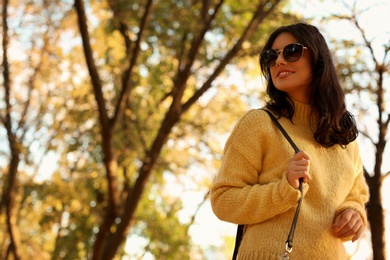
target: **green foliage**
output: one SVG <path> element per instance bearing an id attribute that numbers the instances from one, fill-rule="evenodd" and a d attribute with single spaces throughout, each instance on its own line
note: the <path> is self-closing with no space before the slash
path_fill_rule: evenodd
<path id="1" fill-rule="evenodd" d="M 20 212 L 23 217 L 20 223 L 23 237 L 30 243 L 30 250 L 37 250 L 41 245 L 43 252 L 52 253 L 52 259 L 64 258 L 67 259 L 81 259 L 86 258 L 92 248 L 95 223 L 100 220 L 100 214 L 103 209 L 101 204 L 97 203 L 96 195 L 98 191 L 94 186 L 93 182 L 93 178 L 74 178 L 74 180 L 65 180 L 56 172 L 51 180 L 41 183 L 34 183 L 24 185 L 24 197 Z M 42 253 L 39 249 L 35 254 Z"/>
<path id="2" fill-rule="evenodd" d="M 169 195 L 167 190 L 161 192 L 161 183 L 158 184 L 154 184 L 144 198 L 140 206 L 137 216 L 136 226 L 134 230 L 136 235 L 146 238 L 148 242 L 145 246 L 144 251 L 149 253 L 157 257 L 157 259 L 168 259 L 172 258 L 189 259 L 190 245 L 190 238 L 187 232 L 187 226 L 185 223 L 181 223 L 178 217 L 178 213 L 183 207 L 179 199 Z"/>

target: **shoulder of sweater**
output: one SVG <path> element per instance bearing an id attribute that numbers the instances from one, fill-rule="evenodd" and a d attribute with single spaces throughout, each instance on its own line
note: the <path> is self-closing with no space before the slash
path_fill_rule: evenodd
<path id="1" fill-rule="evenodd" d="M 347 145 L 347 149 L 351 149 L 355 155 L 355 157 L 359 157 L 361 156 L 360 151 L 360 149 L 357 139 L 356 139 Z"/>
<path id="2" fill-rule="evenodd" d="M 347 150 L 356 152 L 360 152 L 359 144 L 358 143 L 357 139 L 355 139 L 355 140 L 346 145 L 345 148 Z M 335 145 L 336 148 L 339 145 Z"/>
<path id="3" fill-rule="evenodd" d="M 234 138 L 234 136 L 251 136 L 255 135 L 259 137 L 259 134 L 264 133 L 271 131 L 270 126 L 272 122 L 268 114 L 260 109 L 251 109 L 244 114 L 239 120 L 236 124 L 231 134 L 231 138 Z"/>
<path id="4" fill-rule="evenodd" d="M 265 112 L 260 109 L 252 109 L 248 111 L 240 118 L 235 127 L 235 132 L 239 128 L 244 128 L 251 127 L 261 128 L 269 124 L 264 124 L 264 122 L 270 122 L 270 120 L 269 116 Z"/>
<path id="5" fill-rule="evenodd" d="M 249 150 L 253 151 L 259 147 L 259 142 L 275 134 L 275 132 L 270 126 L 273 124 L 268 114 L 260 109 L 252 109 L 248 111 L 239 119 L 229 137 L 225 145 L 225 151 L 232 146 L 241 151 L 244 150 L 248 151 Z M 252 147 L 251 149 L 248 147 Z"/>

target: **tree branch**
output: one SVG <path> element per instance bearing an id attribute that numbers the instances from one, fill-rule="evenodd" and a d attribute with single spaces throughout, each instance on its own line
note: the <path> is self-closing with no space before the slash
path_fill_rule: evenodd
<path id="1" fill-rule="evenodd" d="M 210 6 L 211 2 L 210 4 L 210 0 L 203 0 L 202 5 L 202 7 L 201 16 L 203 20 L 206 20 L 209 14 L 208 13 Z"/>
<path id="2" fill-rule="evenodd" d="M 187 55 L 187 58 L 184 63 L 180 62 L 181 66 L 178 67 L 178 71 L 174 80 L 174 86 L 171 93 L 172 98 L 171 111 L 175 111 L 175 113 L 182 114 L 182 106 L 181 102 L 185 89 L 186 83 L 188 79 L 191 74 L 191 69 L 195 61 L 202 43 L 207 32 L 210 30 L 212 21 L 215 19 L 221 7 L 225 0 L 219 0 L 219 2 L 215 5 L 213 13 L 209 18 L 204 21 L 203 26 L 199 32 L 196 37 L 194 37 L 191 43 L 191 47 Z"/>
<path id="3" fill-rule="evenodd" d="M 45 52 L 48 45 L 48 28 L 43 35 L 44 40 L 43 43 L 39 57 L 41 57 L 41 58 L 36 66 L 32 66 L 33 68 L 33 72 L 28 81 L 28 91 L 26 101 L 24 104 L 23 112 L 22 110 L 21 114 L 21 118 L 19 122 L 19 127 L 17 128 L 23 129 L 25 125 L 26 122 L 27 112 L 30 106 L 32 92 L 35 87 L 35 81 L 37 76 L 40 72 L 43 62 L 42 56 L 43 57 Z M 21 137 L 21 140 L 23 140 L 25 135 L 28 132 L 25 128 Z M 31 64 L 33 64 L 34 63 L 30 60 Z M 37 117 L 38 117 L 40 113 L 38 113 Z M 32 55 L 31 54 L 30 59 L 31 59 Z"/>
<path id="4" fill-rule="evenodd" d="M 203 206 L 210 194 L 210 189 L 204 194 L 203 199 L 198 205 L 194 213 L 191 217 L 191 219 L 187 226 L 187 230 L 189 229 L 191 225 L 195 222 L 196 215 L 197 215 L 201 207 Z"/>
<path id="5" fill-rule="evenodd" d="M 125 109 L 127 100 L 131 92 L 133 86 L 131 78 L 131 75 L 135 66 L 136 66 L 137 61 L 140 51 L 140 46 L 147 22 L 149 16 L 152 8 L 153 0 L 148 0 L 145 7 L 145 11 L 142 17 L 140 24 L 139 30 L 137 34 L 137 39 L 135 43 L 134 49 L 132 51 L 132 55 L 128 69 L 124 72 L 122 84 L 122 90 L 119 97 L 118 102 L 115 109 L 115 114 L 111 121 L 111 125 L 115 125 L 118 120 L 122 115 Z"/>
<path id="6" fill-rule="evenodd" d="M 99 117 L 103 132 L 104 131 L 108 131 L 107 127 L 109 126 L 108 121 L 108 116 L 105 101 L 102 90 L 102 83 L 94 61 L 92 49 L 90 43 L 90 38 L 88 30 L 86 15 L 85 13 L 83 0 L 75 0 L 74 5 L 77 12 L 78 21 L 78 25 L 80 32 L 83 44 L 83 48 L 85 57 L 93 88 L 95 94 L 95 98 L 98 106 L 99 113 Z"/>
<path id="7" fill-rule="evenodd" d="M 366 132 L 364 131 L 360 131 L 361 134 L 365 137 L 370 140 L 370 142 L 374 145 L 376 145 L 376 141 L 375 143 L 374 141 L 370 135 Z"/>
<path id="8" fill-rule="evenodd" d="M 378 61 L 376 60 L 371 42 L 367 39 L 364 29 L 359 25 L 356 9 L 356 3 L 355 1 L 352 10 L 351 8 L 352 14 L 352 15 L 350 18 L 350 20 L 354 23 L 356 27 L 359 31 L 366 45 L 369 49 L 372 57 L 375 64 L 378 65 Z M 348 6 L 345 2 L 343 3 L 347 6 Z"/>
<path id="9" fill-rule="evenodd" d="M 102 146 L 104 157 L 103 159 L 106 170 L 107 183 L 108 187 L 108 203 L 105 217 L 99 228 L 99 231 L 96 237 L 93 250 L 93 259 L 101 259 L 101 255 L 104 247 L 105 239 L 110 232 L 110 229 L 115 220 L 117 213 L 119 201 L 117 167 L 117 163 L 112 142 L 113 129 L 115 126 L 115 121 L 110 122 L 106 108 L 102 88 L 102 83 L 96 67 L 91 46 L 83 0 L 75 0 L 74 5 L 77 12 L 78 20 L 78 24 L 83 43 L 83 49 L 92 84 L 99 112 L 99 118 L 101 126 Z"/>
<path id="10" fill-rule="evenodd" d="M 209 89 L 211 88 L 212 83 L 220 74 L 224 70 L 226 66 L 235 56 L 242 47 L 243 42 L 250 38 L 253 34 L 257 27 L 268 15 L 268 14 L 272 12 L 280 2 L 280 0 L 274 0 L 271 7 L 268 9 L 270 2 L 264 3 L 259 4 L 257 9 L 253 16 L 251 21 L 246 28 L 243 34 L 233 47 L 220 62 L 218 66 L 213 73 L 203 85 L 200 89 L 196 91 L 194 95 L 183 105 L 183 111 L 187 111 L 199 98 L 202 95 Z"/>
<path id="11" fill-rule="evenodd" d="M 390 123 L 390 113 L 388 113 L 387 118 L 387 119 L 384 124 L 385 128 L 387 129 Z"/>
<path id="12" fill-rule="evenodd" d="M 129 57 L 130 57 L 132 48 L 132 43 L 129 37 L 127 31 L 128 33 L 127 25 L 123 22 L 120 10 L 118 10 L 117 5 L 118 5 L 117 0 L 108 0 L 108 3 L 113 13 L 113 20 L 117 22 L 118 24 L 118 29 L 122 36 L 124 40 L 126 49 L 126 56 Z"/>

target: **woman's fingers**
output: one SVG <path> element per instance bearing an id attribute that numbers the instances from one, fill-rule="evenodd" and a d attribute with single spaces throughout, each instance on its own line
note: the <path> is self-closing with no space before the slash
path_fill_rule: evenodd
<path id="1" fill-rule="evenodd" d="M 353 242 L 357 240 L 362 234 L 364 230 L 364 224 L 360 214 L 355 211 L 351 209 L 346 209 L 337 216 L 334 221 L 333 225 L 333 229 L 335 236 L 341 239 L 351 237 L 352 235 L 352 240 Z"/>
<path id="2" fill-rule="evenodd" d="M 299 160 L 303 159 L 310 160 L 310 156 L 304 151 L 299 151 L 301 152 L 296 153 L 293 158 L 293 160 Z"/>
<path id="3" fill-rule="evenodd" d="M 291 186 L 292 186 L 297 189 L 299 188 L 299 179 L 302 178 L 304 182 L 306 182 L 311 179 L 311 177 L 309 173 L 310 167 L 310 157 L 303 151 L 298 152 L 300 153 L 295 154 L 288 164 L 287 172 L 288 176 L 288 180 Z"/>

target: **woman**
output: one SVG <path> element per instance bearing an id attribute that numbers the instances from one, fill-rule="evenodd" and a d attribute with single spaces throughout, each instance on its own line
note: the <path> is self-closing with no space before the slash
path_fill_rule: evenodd
<path id="1" fill-rule="evenodd" d="M 299 178 L 303 179 L 303 199 L 294 237 L 294 248 L 290 255 L 291 259 L 348 259 L 342 242 L 348 240 L 356 241 L 362 234 L 367 224 L 365 205 L 368 200 L 368 190 L 363 174 L 362 164 L 356 139 L 358 132 L 353 116 L 346 110 L 344 95 L 338 79 L 329 49 L 324 38 L 317 28 L 311 25 L 300 23 L 279 28 L 271 34 L 260 56 L 260 66 L 267 83 L 267 93 L 269 97 L 266 108 L 277 116 L 283 127 L 302 151 L 296 154 L 289 144 L 264 111 L 260 110 L 250 110 L 239 120 L 225 146 L 222 164 L 216 180 L 211 189 L 211 202 L 213 210 L 217 217 L 224 221 L 245 225 L 244 235 L 238 254 L 238 259 L 279 259 L 284 252 L 284 247 L 290 228 L 300 195 L 299 188 Z"/>

